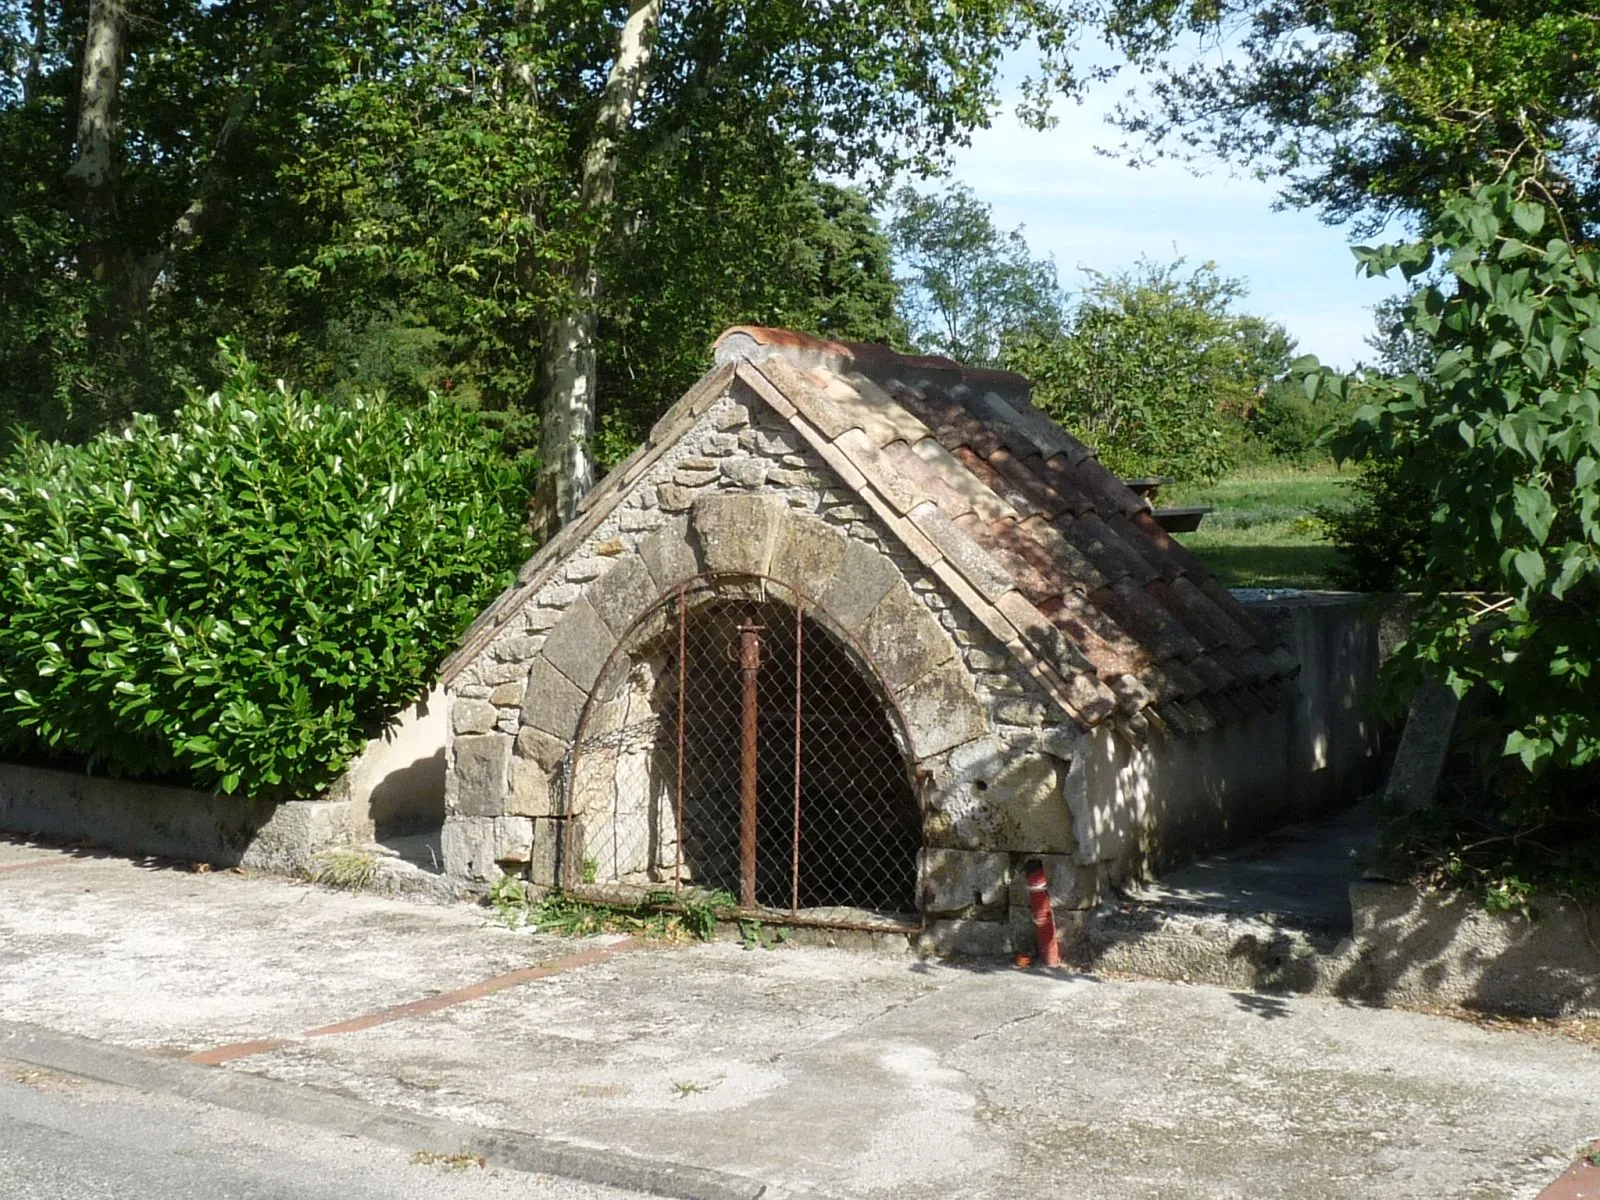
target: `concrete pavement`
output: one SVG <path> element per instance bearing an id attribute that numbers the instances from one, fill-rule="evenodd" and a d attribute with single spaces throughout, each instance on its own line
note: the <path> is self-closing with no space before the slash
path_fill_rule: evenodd
<path id="1" fill-rule="evenodd" d="M 594 1179 L 602 1162 L 626 1168 L 604 1180 L 672 1189 L 673 1168 L 703 1170 L 707 1188 L 868 1197 L 1011 1197 L 1024 1192 L 1112 1200 L 1139 1197 L 1535 1197 L 1600 1130 L 1600 1053 L 1564 1039 L 1316 999 L 1287 999 L 1180 985 L 935 964 L 904 955 L 809 948 L 745 949 L 737 943 L 637 948 L 596 939 L 581 943 L 501 928 L 484 910 L 415 904 L 227 873 L 198 874 L 0 843 L 0 1017 L 12 1027 L 91 1039 L 154 1064 L 305 1096 L 463 1129 L 514 1131 L 528 1155 L 566 1146 L 590 1155 L 576 1170 Z M 220 1067 L 173 1062 L 196 1054 Z"/>

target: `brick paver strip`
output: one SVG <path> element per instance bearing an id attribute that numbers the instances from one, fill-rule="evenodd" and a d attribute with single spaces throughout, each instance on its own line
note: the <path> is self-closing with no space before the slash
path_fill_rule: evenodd
<path id="1" fill-rule="evenodd" d="M 276 1050 L 290 1043 L 290 1039 L 264 1039 L 228 1045 L 186 1056 L 186 1061 L 209 1066 L 216 1066 L 233 1060 Z"/>
<path id="2" fill-rule="evenodd" d="M 263 1039 L 226 1045 L 186 1056 L 186 1061 L 213 1066 L 282 1048 L 295 1040 L 358 1032 L 383 1024 L 433 1012 L 566 971 L 600 962 L 622 953 L 641 948 L 641 942 L 630 937 L 609 945 L 488 978 L 466 987 L 383 1009 L 341 1022 L 304 1031 L 297 1038 Z"/>
<path id="3" fill-rule="evenodd" d="M 80 861 L 70 856 L 58 855 L 45 858 L 36 859 L 15 863 L 0 865 L 0 874 L 17 871 Z"/>
<path id="4" fill-rule="evenodd" d="M 1587 1155 L 1575 1163 L 1561 1176 L 1539 1194 L 1538 1200 L 1600 1200 L 1600 1167 L 1589 1161 Z M 1591 1148 L 1591 1152 L 1600 1152 L 1600 1141 Z"/>

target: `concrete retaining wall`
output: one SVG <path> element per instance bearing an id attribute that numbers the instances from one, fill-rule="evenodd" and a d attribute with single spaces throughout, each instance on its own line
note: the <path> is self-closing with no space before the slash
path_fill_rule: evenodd
<path id="1" fill-rule="evenodd" d="M 441 828 L 445 817 L 446 695 L 441 684 L 420 701 L 401 712 L 378 737 L 373 738 L 330 791 L 327 799 L 351 802 L 366 811 L 378 839 Z"/>
<path id="2" fill-rule="evenodd" d="M 0 764 L 0 830 L 27 835 L 89 840 L 97 846 L 123 853 L 177 858 L 281 872 L 311 869 L 315 855 L 333 845 L 371 841 L 373 831 L 364 800 L 302 801 L 275 804 L 179 788 L 9 764 Z"/>
<path id="3" fill-rule="evenodd" d="M 1236 844 L 1281 825 L 1327 812 L 1375 789 L 1381 781 L 1380 726 L 1371 709 L 1379 661 L 1379 613 L 1368 597 L 1355 593 L 1300 592 L 1246 601 L 1256 614 L 1274 625 L 1302 664 L 1295 702 L 1270 713 L 1259 713 L 1205 733 L 1174 738 L 1155 733 L 1137 748 L 1106 730 L 1095 731 L 1086 764 L 1077 834 L 1080 860 L 1109 862 L 1112 883 L 1149 875 L 1202 854 Z"/>

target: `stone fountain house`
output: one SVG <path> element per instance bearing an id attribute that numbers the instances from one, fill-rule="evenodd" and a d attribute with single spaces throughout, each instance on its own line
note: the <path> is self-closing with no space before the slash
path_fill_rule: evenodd
<path id="1" fill-rule="evenodd" d="M 1351 661 L 1376 652 L 1318 623 L 1316 612 L 1242 605 L 1158 525 L 1148 504 L 1031 404 L 1023 377 L 762 328 L 735 327 L 718 339 L 715 368 L 675 405 L 471 629 L 443 672 L 449 712 L 444 870 L 484 881 L 508 872 L 604 899 L 638 899 L 693 888 L 770 919 L 920 931 L 934 947 L 996 953 L 1031 937 L 1020 880 L 1027 859 L 1043 860 L 1061 921 L 1098 902 L 1113 885 L 1351 797 L 1370 780 L 1374 746 Z"/>

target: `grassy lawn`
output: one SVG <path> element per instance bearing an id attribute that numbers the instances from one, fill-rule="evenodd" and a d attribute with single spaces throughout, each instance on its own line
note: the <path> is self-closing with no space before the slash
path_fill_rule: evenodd
<path id="1" fill-rule="evenodd" d="M 1310 515 L 1313 507 L 1340 501 L 1345 476 L 1330 465 L 1304 468 L 1273 467 L 1248 469 L 1210 485 L 1189 485 L 1164 489 L 1157 500 L 1160 507 L 1207 505 L 1215 507 L 1195 533 L 1178 535 L 1180 541 L 1212 568 L 1226 585 L 1237 587 L 1287 587 L 1313 589 L 1334 586 L 1329 573 L 1336 555 Z"/>

